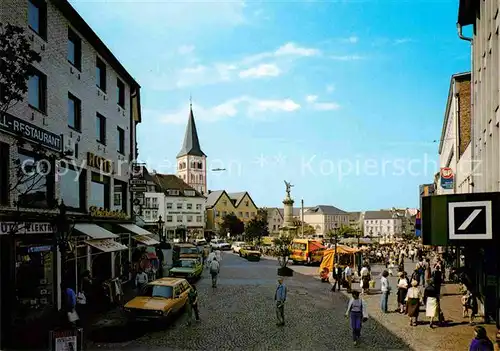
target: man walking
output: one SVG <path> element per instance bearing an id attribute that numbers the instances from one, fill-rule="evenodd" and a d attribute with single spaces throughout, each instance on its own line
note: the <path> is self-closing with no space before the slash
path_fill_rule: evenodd
<path id="1" fill-rule="evenodd" d="M 192 285 L 192 287 L 189 292 L 188 295 L 188 307 L 187 305 L 188 311 L 188 323 L 187 321 L 188 326 L 192 324 L 193 312 L 195 317 L 196 321 L 200 320 L 199 316 L 198 303 L 198 295 L 197 290 L 195 285 Z"/>
<path id="2" fill-rule="evenodd" d="M 350 266 L 351 265 L 347 265 L 344 272 L 347 283 L 347 292 L 350 293 L 351 291 L 352 282 L 352 278 L 353 272 Z"/>
<path id="3" fill-rule="evenodd" d="M 333 285 L 331 291 L 335 292 L 337 286 L 339 291 L 341 290 L 341 286 L 342 270 L 339 266 L 338 268 L 338 264 L 335 264 L 333 272 L 332 271 Z"/>
<path id="4" fill-rule="evenodd" d="M 215 288 L 216 288 L 217 284 L 217 278 L 220 271 L 220 265 L 216 257 L 214 257 L 212 261 L 210 263 L 210 272 L 212 279 L 212 287 Z"/>
<path id="5" fill-rule="evenodd" d="M 276 326 L 283 326 L 285 325 L 284 314 L 284 306 L 286 299 L 287 292 L 286 287 L 283 283 L 283 278 L 279 276 L 278 281 L 278 286 L 275 293 L 276 310 L 277 322 Z"/>

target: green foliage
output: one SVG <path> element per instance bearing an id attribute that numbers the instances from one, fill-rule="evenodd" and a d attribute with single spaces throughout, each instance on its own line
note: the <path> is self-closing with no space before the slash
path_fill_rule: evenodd
<path id="1" fill-rule="evenodd" d="M 304 223 L 304 236 L 308 236 L 316 234 L 316 230 L 310 224 L 306 223 Z M 297 227 L 297 231 L 298 233 L 302 233 L 302 221 L 300 220 L 295 220 L 294 222 L 294 226 Z"/>
<path id="2" fill-rule="evenodd" d="M 265 211 L 259 210 L 257 216 L 253 218 L 246 224 L 245 229 L 245 240 L 250 242 L 251 241 L 258 243 L 260 243 L 262 237 L 269 235 L 268 225 L 267 220 L 267 212 Z"/>
<path id="3" fill-rule="evenodd" d="M 226 237 L 229 232 L 231 236 L 236 236 L 240 235 L 244 232 L 245 228 L 244 223 L 233 213 L 229 213 L 222 218 L 222 222 L 220 226 L 220 234 Z"/>
<path id="4" fill-rule="evenodd" d="M 290 248 L 294 237 L 291 233 L 286 235 L 283 235 L 274 239 L 273 242 L 275 246 L 274 254 L 278 259 L 279 264 L 283 268 L 287 266 L 289 258 L 291 254 L 291 250 Z"/>
<path id="5" fill-rule="evenodd" d="M 24 28 L 8 24 L 4 26 L 0 26 L 0 68 L 0 106 L 0 113 L 8 112 L 6 111 L 16 103 L 22 100 L 28 89 L 27 83 L 32 71 L 32 63 L 41 61 L 41 57 L 38 53 L 31 49 L 30 43 L 26 36 Z"/>

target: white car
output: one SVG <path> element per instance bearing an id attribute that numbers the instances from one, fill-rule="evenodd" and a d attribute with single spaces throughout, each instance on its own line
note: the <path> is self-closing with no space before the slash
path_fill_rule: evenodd
<path id="1" fill-rule="evenodd" d="M 231 250 L 235 253 L 239 253 L 240 250 L 243 245 L 245 245 L 245 242 L 239 241 L 232 243 Z"/>
<path id="2" fill-rule="evenodd" d="M 221 239 L 214 239 L 216 240 L 212 240 L 210 243 L 211 248 L 217 250 L 217 249 L 222 251 L 225 250 L 229 250 L 231 249 L 231 245 L 225 241 Z"/>

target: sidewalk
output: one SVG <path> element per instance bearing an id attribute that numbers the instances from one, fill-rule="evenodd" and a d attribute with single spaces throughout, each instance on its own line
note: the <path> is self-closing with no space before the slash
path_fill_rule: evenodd
<path id="1" fill-rule="evenodd" d="M 468 318 L 462 318 L 461 296 L 458 291 L 458 284 L 446 284 L 442 286 L 441 295 L 441 307 L 447 323 L 444 327 L 429 328 L 429 320 L 425 315 L 425 309 L 421 308 L 419 319 L 419 326 L 410 328 L 408 316 L 394 312 L 397 307 L 396 293 L 397 277 L 389 277 L 390 284 L 393 288 L 389 300 L 389 314 L 383 314 L 380 310 L 380 280 L 379 275 L 386 267 L 377 265 L 372 268 L 372 274 L 376 284 L 375 288 L 370 295 L 363 297 L 367 304 L 370 318 L 374 319 L 383 325 L 391 332 L 404 340 L 412 349 L 420 351 L 435 350 L 467 350 L 469 345 L 473 337 L 473 326 L 468 326 Z M 482 324 L 482 317 L 476 317 L 476 324 L 483 325 L 486 329 L 489 337 L 493 342 L 496 334 L 496 326 L 492 324 L 488 325 Z M 353 288 L 360 291 L 359 283 L 354 283 Z M 405 265 L 409 268 L 415 265 L 411 263 Z M 348 296 L 346 291 L 342 289 L 342 293 Z"/>

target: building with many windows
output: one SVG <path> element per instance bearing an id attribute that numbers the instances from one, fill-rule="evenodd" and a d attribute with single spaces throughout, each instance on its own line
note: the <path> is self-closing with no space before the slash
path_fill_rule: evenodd
<path id="1" fill-rule="evenodd" d="M 175 175 L 154 173 L 149 175 L 156 186 L 145 194 L 144 204 L 142 207 L 142 218 L 146 228 L 157 228 L 157 223 L 160 215 L 164 222 L 164 233 L 162 233 L 167 240 L 177 239 L 184 240 L 195 237 L 203 237 L 205 224 L 205 197 L 199 192 L 190 186 L 181 179 Z"/>
<path id="2" fill-rule="evenodd" d="M 304 222 L 312 226 L 316 230 L 316 234 L 322 236 L 326 236 L 328 232 L 340 227 L 349 225 L 349 213 L 330 205 L 320 205 L 308 208 L 303 214 Z"/>
<path id="3" fill-rule="evenodd" d="M 228 193 L 222 189 L 217 191 L 209 191 L 206 201 L 206 229 L 214 231 L 218 231 L 224 217 L 228 214 L 234 213 L 243 223 L 247 223 L 258 214 L 258 208 L 253 201 L 248 192 L 244 192 Z"/>
<path id="4" fill-rule="evenodd" d="M 364 217 L 364 235 L 367 236 L 378 239 L 381 243 L 393 242 L 396 235 L 401 235 L 402 229 L 402 219 L 390 210 L 381 210 L 379 211 L 366 211 Z"/>
<path id="5" fill-rule="evenodd" d="M 283 215 L 279 208 L 266 208 L 267 214 L 268 229 L 270 234 L 278 234 L 283 224 L 283 219 L 284 221 Z"/>
<path id="6" fill-rule="evenodd" d="M 131 239 L 140 229 L 132 224 L 129 185 L 132 163 L 137 157 L 136 128 L 141 121 L 140 104 L 140 86 L 67 0 L 1 0 L 0 5 L 2 25 L 11 24 L 24 29 L 32 49 L 41 54 L 41 61 L 33 64 L 27 92 L 23 99 L 0 116 L 0 276 L 2 289 L 0 300 L 2 315 L 0 349 L 10 342 L 20 343 L 15 330 L 43 330 L 36 326 L 24 324 L 41 320 L 54 309 L 61 308 L 61 284 L 63 279 L 78 292 L 78 280 L 82 271 L 89 269 L 100 283 L 124 274 L 122 269 L 131 257 L 131 248 L 137 244 Z M 61 262 L 62 247 L 69 262 Z M 54 245 L 54 237 L 58 238 L 60 245 Z"/>

